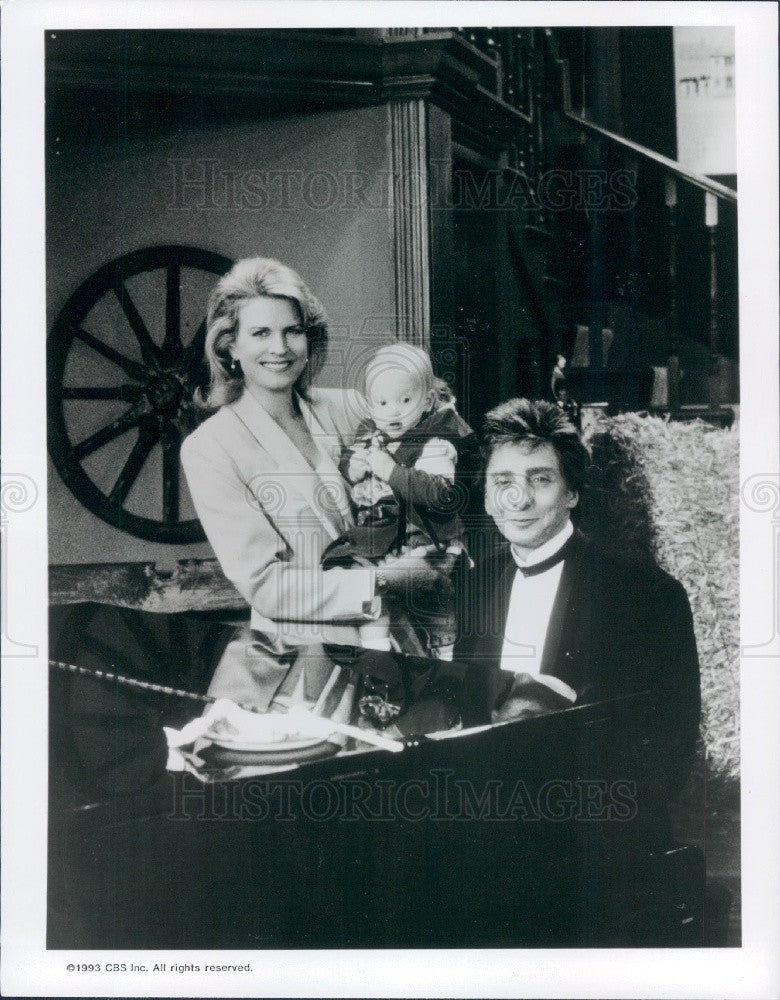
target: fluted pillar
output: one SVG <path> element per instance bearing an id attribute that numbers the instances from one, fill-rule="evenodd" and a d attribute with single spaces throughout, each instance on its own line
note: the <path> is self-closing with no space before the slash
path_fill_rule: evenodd
<path id="1" fill-rule="evenodd" d="M 429 343 L 430 317 L 430 234 L 428 202 L 427 119 L 425 101 L 420 98 L 390 102 L 390 136 L 392 183 L 392 225 L 394 261 L 396 319 L 396 338 L 428 348 Z"/>

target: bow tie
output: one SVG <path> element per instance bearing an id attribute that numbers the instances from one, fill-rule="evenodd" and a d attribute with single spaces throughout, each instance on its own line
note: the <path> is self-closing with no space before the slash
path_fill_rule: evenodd
<path id="1" fill-rule="evenodd" d="M 541 574 L 545 572 L 564 560 L 567 556 L 571 547 L 572 536 L 566 541 L 556 553 L 537 563 L 529 565 L 522 565 L 515 560 L 517 567 L 524 577 L 529 577 Z"/>

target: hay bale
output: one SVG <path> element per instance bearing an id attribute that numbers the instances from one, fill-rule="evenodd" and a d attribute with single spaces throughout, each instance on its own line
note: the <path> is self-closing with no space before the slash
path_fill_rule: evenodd
<path id="1" fill-rule="evenodd" d="M 724 431 L 699 421 L 675 422 L 632 413 L 600 420 L 587 436 L 594 460 L 592 480 L 585 497 L 583 527 L 612 548 L 639 558 L 653 558 L 684 585 L 691 602 L 701 668 L 703 713 L 701 733 L 710 773 L 730 780 L 739 774 L 739 439 L 736 427 Z"/>

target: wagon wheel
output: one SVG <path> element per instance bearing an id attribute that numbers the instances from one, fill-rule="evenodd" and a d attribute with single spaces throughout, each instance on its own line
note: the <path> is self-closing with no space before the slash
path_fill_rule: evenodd
<path id="1" fill-rule="evenodd" d="M 205 323 L 201 310 L 214 276 L 224 274 L 233 262 L 226 256 L 186 246 L 156 246 L 131 252 L 105 264 L 74 292 L 52 324 L 48 344 L 49 452 L 66 485 L 83 505 L 101 519 L 140 538 L 165 543 L 191 543 L 205 539 L 179 470 L 180 441 L 198 423 L 192 393 L 207 380 L 204 358 Z"/>

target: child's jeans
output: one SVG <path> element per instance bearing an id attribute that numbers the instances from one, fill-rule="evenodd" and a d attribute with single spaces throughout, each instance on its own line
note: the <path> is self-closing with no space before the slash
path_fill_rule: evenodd
<path id="1" fill-rule="evenodd" d="M 411 588 L 394 600 L 397 614 L 390 616 L 392 621 L 398 622 L 395 631 L 406 630 L 407 646 L 414 646 L 408 633 L 412 631 L 420 647 L 420 655 L 443 660 L 451 660 L 456 634 L 454 595 L 450 586 L 434 590 L 416 590 Z M 450 579 L 458 559 L 465 550 L 461 542 L 454 542 L 442 553 L 430 545 L 426 546 L 426 558 L 433 563 L 446 581 Z"/>

